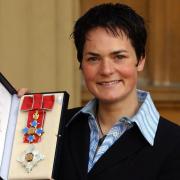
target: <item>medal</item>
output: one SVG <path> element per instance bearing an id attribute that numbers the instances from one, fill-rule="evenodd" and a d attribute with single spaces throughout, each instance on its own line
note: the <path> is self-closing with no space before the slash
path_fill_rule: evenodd
<path id="1" fill-rule="evenodd" d="M 28 117 L 26 126 L 22 131 L 24 135 L 23 142 L 26 143 L 30 143 L 30 145 L 17 159 L 25 169 L 28 174 L 32 171 L 33 167 L 37 165 L 39 161 L 43 160 L 45 155 L 41 154 L 38 150 L 36 150 L 34 145 L 33 144 L 40 142 L 41 137 L 44 133 L 43 129 L 45 117 L 46 115 L 46 111 L 51 110 L 52 110 L 54 103 L 54 99 L 55 99 L 54 95 L 50 95 L 44 96 L 41 94 L 33 94 L 35 95 L 25 96 L 22 103 L 21 108 L 22 111 L 28 112 Z"/>
<path id="2" fill-rule="evenodd" d="M 44 116 L 45 112 L 41 110 L 40 111 L 36 110 L 34 111 L 30 111 L 28 114 L 28 118 L 27 125 L 23 130 L 24 138 L 24 142 L 27 143 L 36 143 L 40 141 L 40 138 L 44 132 L 43 130 L 44 120 Z"/>
<path id="3" fill-rule="evenodd" d="M 33 167 L 37 165 L 39 162 L 40 161 L 44 159 L 44 155 L 39 152 L 39 151 L 35 149 L 34 145 L 30 145 L 17 159 L 17 161 L 21 163 L 21 164 L 25 169 L 27 173 L 30 173 L 32 171 Z"/>
<path id="4" fill-rule="evenodd" d="M 28 116 L 27 125 L 22 131 L 24 135 L 24 139 L 23 142 L 26 143 L 35 143 L 39 142 L 43 133 L 44 133 L 43 128 L 46 112 L 47 111 L 52 109 L 53 108 L 54 100 L 55 99 L 54 95 L 50 95 L 44 96 L 41 94 L 35 94 L 32 96 L 25 96 L 23 101 L 22 103 L 21 110 L 24 111 L 28 111 Z"/>

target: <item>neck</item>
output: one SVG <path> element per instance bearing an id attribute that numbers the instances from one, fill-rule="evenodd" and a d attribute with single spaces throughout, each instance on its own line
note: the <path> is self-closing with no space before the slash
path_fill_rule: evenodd
<path id="1" fill-rule="evenodd" d="M 99 124 L 102 130 L 103 134 L 106 134 L 119 119 L 125 116 L 127 117 L 131 117 L 135 114 L 137 110 L 139 105 L 138 104 L 138 99 L 136 93 L 133 93 L 135 94 L 131 97 L 133 98 L 129 98 L 128 101 L 123 101 L 111 103 L 106 103 L 99 101 L 99 104 L 97 114 L 97 118 L 99 122 Z"/>

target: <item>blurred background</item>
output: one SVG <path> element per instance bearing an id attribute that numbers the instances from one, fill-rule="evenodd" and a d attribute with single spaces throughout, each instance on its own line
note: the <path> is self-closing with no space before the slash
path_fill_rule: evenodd
<path id="1" fill-rule="evenodd" d="M 122 3 L 129 5 L 145 18 L 148 31 L 147 58 L 145 70 L 140 76 L 138 87 L 147 90 L 151 92 L 156 105 L 162 115 L 179 124 L 180 124 L 180 33 L 180 0 L 113 0 L 109 1 L 105 0 L 0 0 L 0 70 L 15 88 L 27 87 L 34 92 L 61 91 L 66 90 L 70 95 L 70 100 L 69 107 L 79 106 L 84 104 L 92 97 L 88 92 L 84 85 L 76 58 L 75 47 L 74 49 L 73 41 L 70 36 L 76 19 L 92 6 L 105 2 Z"/>

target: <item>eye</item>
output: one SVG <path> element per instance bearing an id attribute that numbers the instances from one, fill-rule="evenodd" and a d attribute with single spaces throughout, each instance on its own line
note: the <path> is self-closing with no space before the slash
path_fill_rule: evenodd
<path id="1" fill-rule="evenodd" d="M 115 59 L 117 60 L 121 60 L 125 58 L 126 58 L 126 56 L 121 54 L 117 54 L 116 56 L 115 54 Z"/>
<path id="2" fill-rule="evenodd" d="M 88 61 L 93 62 L 98 60 L 98 57 L 94 56 L 90 56 L 92 57 L 88 57 L 87 60 Z"/>

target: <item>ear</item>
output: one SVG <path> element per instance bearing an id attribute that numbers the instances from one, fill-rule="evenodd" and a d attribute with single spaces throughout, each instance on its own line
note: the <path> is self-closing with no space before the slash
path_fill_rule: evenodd
<path id="1" fill-rule="evenodd" d="M 145 57 L 141 57 L 139 61 L 137 66 L 137 70 L 138 72 L 143 71 L 145 63 Z"/>

